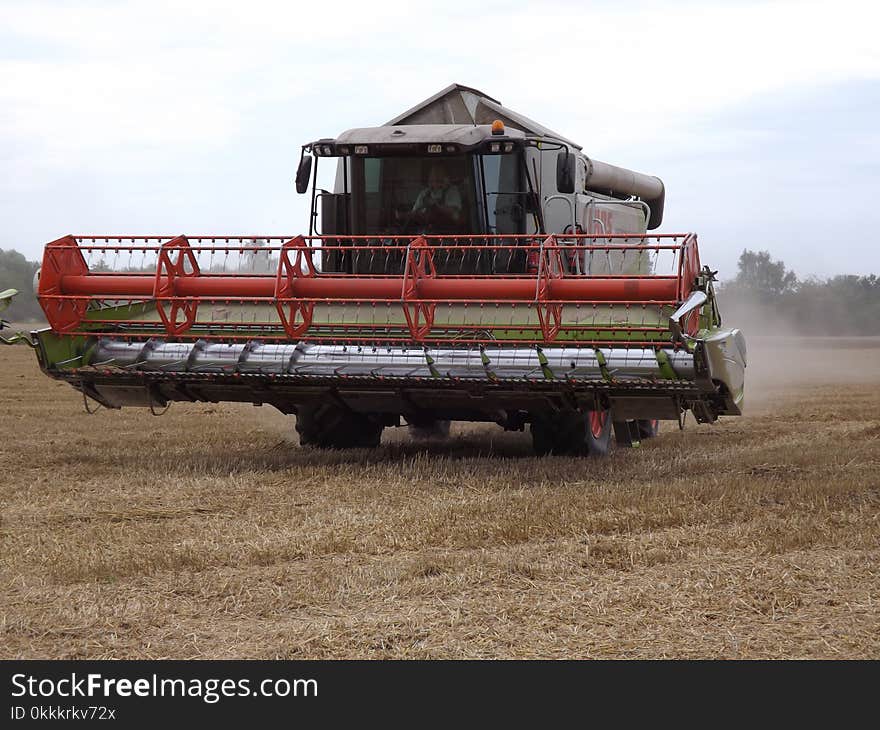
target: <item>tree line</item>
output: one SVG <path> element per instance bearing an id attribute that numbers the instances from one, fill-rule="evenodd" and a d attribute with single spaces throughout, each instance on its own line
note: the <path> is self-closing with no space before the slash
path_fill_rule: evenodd
<path id="1" fill-rule="evenodd" d="M 780 329 L 798 335 L 843 335 L 847 336 L 880 335 L 880 278 L 876 275 L 840 275 L 825 279 L 812 277 L 801 280 L 780 261 L 773 260 L 769 252 L 744 250 L 739 259 L 737 277 L 731 281 L 720 284 L 717 289 L 722 315 L 729 324 L 742 327 L 747 331 L 771 333 Z"/>

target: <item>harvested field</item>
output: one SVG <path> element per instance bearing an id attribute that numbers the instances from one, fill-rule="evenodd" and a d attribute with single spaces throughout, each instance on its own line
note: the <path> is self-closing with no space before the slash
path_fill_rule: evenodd
<path id="1" fill-rule="evenodd" d="M 138 409 L 85 415 L 78 393 L 41 375 L 31 352 L 22 347 L 0 349 L 0 464 L 0 655 L 4 658 L 185 658 L 782 657 L 880 657 L 880 340 L 750 341 L 749 415 L 710 426 L 664 424 L 660 438 L 602 461 L 532 457 L 528 434 L 507 434 L 491 426 L 459 426 L 448 443 L 416 446 L 402 432 L 388 431 L 380 450 L 324 453 L 295 446 L 291 420 L 268 408 L 176 405 L 160 419 Z"/>

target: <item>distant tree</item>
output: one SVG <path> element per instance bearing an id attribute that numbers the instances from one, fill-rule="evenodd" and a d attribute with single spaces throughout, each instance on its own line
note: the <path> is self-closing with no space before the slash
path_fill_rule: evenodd
<path id="1" fill-rule="evenodd" d="M 750 331 L 771 332 L 787 331 L 803 335 L 880 335 L 880 276 L 839 275 L 829 279 L 809 278 L 799 281 L 793 271 L 787 270 L 783 261 L 774 261 L 769 253 L 745 250 L 740 257 L 737 278 L 718 287 L 718 291 L 726 321 L 731 324 L 739 323 Z"/>
<path id="2" fill-rule="evenodd" d="M 744 250 L 739 258 L 738 265 L 738 273 L 734 283 L 737 288 L 749 290 L 758 296 L 762 301 L 767 302 L 777 300 L 784 295 L 789 294 L 796 290 L 798 283 L 795 273 L 786 269 L 784 262 L 780 261 L 773 261 L 769 252 L 765 251 L 755 252 L 748 250 Z"/>
<path id="3" fill-rule="evenodd" d="M 875 275 L 862 276 L 840 275 L 827 280 L 809 279 L 799 283 L 797 290 L 784 300 L 784 311 L 788 319 L 801 333 L 814 333 L 848 335 L 880 335 L 880 279 Z"/>

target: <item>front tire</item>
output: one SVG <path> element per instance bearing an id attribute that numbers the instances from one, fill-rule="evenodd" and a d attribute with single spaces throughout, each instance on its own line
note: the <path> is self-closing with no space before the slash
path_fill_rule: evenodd
<path id="1" fill-rule="evenodd" d="M 608 411 L 589 411 L 585 414 L 586 426 L 586 432 L 584 442 L 587 454 L 591 456 L 607 456 L 611 450 L 613 424 Z"/>
<path id="2" fill-rule="evenodd" d="M 353 412 L 332 404 L 300 406 L 296 418 L 296 430 L 299 435 L 301 446 L 312 446 L 324 449 L 372 448 L 379 447 L 383 426 L 374 422 L 367 416 Z"/>
<path id="3" fill-rule="evenodd" d="M 657 436 L 659 431 L 659 419 L 638 419 L 638 430 L 641 439 L 653 438 Z"/>
<path id="4" fill-rule="evenodd" d="M 552 425 L 549 420 L 539 419 L 533 419 L 530 425 L 530 431 L 532 439 L 533 449 L 537 456 L 545 456 L 553 453 L 554 447 L 554 430 Z"/>
<path id="5" fill-rule="evenodd" d="M 577 456 L 605 456 L 611 451 L 612 431 L 612 422 L 608 411 L 585 411 L 566 410 L 559 412 L 548 418 L 540 418 L 533 420 L 530 427 L 535 454 L 541 456 L 551 453 L 556 455 Z"/>

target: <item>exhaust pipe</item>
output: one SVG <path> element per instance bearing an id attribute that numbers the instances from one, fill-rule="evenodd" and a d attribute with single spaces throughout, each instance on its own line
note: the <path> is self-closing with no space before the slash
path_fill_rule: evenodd
<path id="1" fill-rule="evenodd" d="M 662 224 L 665 195 L 664 183 L 657 177 L 636 172 L 596 160 L 585 158 L 587 167 L 586 189 L 592 192 L 620 196 L 638 196 L 649 206 L 651 213 L 647 228 L 653 230 Z"/>

